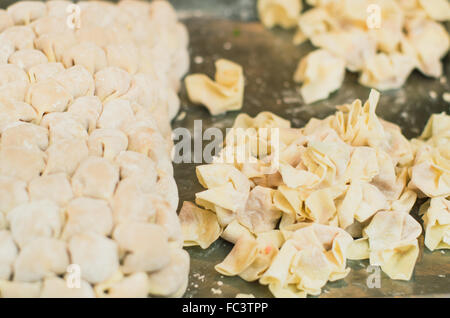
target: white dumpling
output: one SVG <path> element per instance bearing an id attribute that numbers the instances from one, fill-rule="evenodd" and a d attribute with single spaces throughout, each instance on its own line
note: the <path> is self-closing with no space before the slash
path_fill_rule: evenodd
<path id="1" fill-rule="evenodd" d="M 81 269 L 81 275 L 83 279 L 91 283 L 97 283 L 102 282 L 111 277 L 119 268 L 119 263 L 118 248 L 116 242 L 96 233 L 88 232 L 86 233 L 76 234 L 69 240 L 69 250 L 72 258 L 72 262 L 79 265 Z"/>
<path id="2" fill-rule="evenodd" d="M 45 3 L 47 7 L 47 14 L 48 16 L 61 17 L 66 17 L 67 15 L 67 7 L 73 4 L 73 2 L 72 1 L 62 0 L 51 0 L 53 1 L 49 1 L 45 2 Z"/>
<path id="3" fill-rule="evenodd" d="M 101 128 L 93 131 L 90 135 L 88 141 L 89 154 L 96 156 L 103 157 L 109 160 L 113 160 L 119 153 L 126 150 L 128 145 L 128 139 L 126 135 L 121 131 L 117 129 L 107 128 Z"/>
<path id="4" fill-rule="evenodd" d="M 35 239 L 22 248 L 14 265 L 14 281 L 31 282 L 37 281 L 47 276 L 54 275 L 54 274 L 59 275 L 65 272 L 69 264 L 69 257 L 67 253 L 66 244 L 63 242 L 53 238 L 45 238 L 41 237 Z"/>
<path id="5" fill-rule="evenodd" d="M 74 34 L 70 30 L 65 32 L 51 33 L 40 35 L 35 41 L 35 47 L 43 52 L 47 57 L 50 62 L 63 62 L 63 57 L 65 53 L 77 43 Z M 65 65 L 69 67 L 73 65 Z"/>
<path id="6" fill-rule="evenodd" d="M 171 175 L 162 174 L 159 178 L 156 187 L 156 193 L 158 194 L 168 202 L 170 206 L 171 211 L 175 211 L 177 209 L 178 203 L 178 190 L 177 185 L 173 176 Z"/>
<path id="7" fill-rule="evenodd" d="M 0 48 L 1 46 L 0 55 L 0 64 L 7 64 L 10 56 L 15 52 L 15 49 L 13 43 L 8 39 L 0 36 Z"/>
<path id="8" fill-rule="evenodd" d="M 148 281 L 146 273 L 138 272 L 122 278 L 120 280 L 109 283 L 108 282 L 104 284 L 96 285 L 97 296 L 101 297 L 114 298 L 122 298 L 126 297 L 135 298 L 143 298 L 148 296 Z"/>
<path id="9" fill-rule="evenodd" d="M 38 37 L 45 34 L 65 32 L 69 31 L 69 29 L 66 21 L 70 13 L 66 13 L 66 17 L 57 17 L 48 15 L 40 18 L 34 21 L 31 26 Z"/>
<path id="10" fill-rule="evenodd" d="M 31 83 L 35 83 L 41 81 L 54 77 L 55 75 L 64 71 L 64 67 L 61 63 L 57 62 L 47 62 L 49 63 L 44 63 L 36 65 L 28 69 L 28 74 Z"/>
<path id="11" fill-rule="evenodd" d="M 76 65 L 80 65 L 85 67 L 91 74 L 93 74 L 101 70 L 107 66 L 106 56 L 104 51 L 98 46 L 92 43 L 88 42 L 82 42 L 73 46 L 64 52 L 62 61 L 66 68 Z"/>
<path id="12" fill-rule="evenodd" d="M 33 21 L 45 15 L 47 10 L 45 3 L 38 1 L 20 1 L 11 5 L 7 8 L 7 12 L 11 17 L 15 24 L 28 24 Z"/>
<path id="13" fill-rule="evenodd" d="M 25 95 L 27 91 L 29 84 L 28 76 L 25 71 L 16 65 L 12 64 L 7 64 L 3 65 L 0 65 L 0 96 L 17 101 L 24 101 Z"/>
<path id="14" fill-rule="evenodd" d="M 0 296 L 3 298 L 35 298 L 39 297 L 41 289 L 41 282 L 37 282 L 31 283 L 26 282 L 12 281 L 4 280 L 0 282 Z"/>
<path id="15" fill-rule="evenodd" d="M 30 105 L 23 102 L 18 101 L 6 100 L 2 100 L 0 97 L 0 112 L 3 116 L 0 116 L 0 133 L 11 124 L 20 121 L 27 122 L 32 121 L 37 119 L 37 114 L 35 110 Z"/>
<path id="16" fill-rule="evenodd" d="M 114 99 L 104 103 L 103 110 L 97 123 L 97 128 L 123 129 L 127 125 L 132 122 L 133 122 L 135 118 L 133 110 L 128 100 L 120 99 Z"/>
<path id="17" fill-rule="evenodd" d="M 165 140 L 158 131 L 152 128 L 145 122 L 133 122 L 125 128 L 125 132 L 128 136 L 129 141 L 128 150 L 135 151 L 146 155 L 156 163 L 158 170 L 168 175 L 172 174 L 173 169 L 168 151 L 168 145 Z"/>
<path id="18" fill-rule="evenodd" d="M 112 196 L 116 187 L 116 185 L 119 180 L 119 169 L 108 160 L 103 158 L 91 156 L 83 161 L 78 168 L 72 178 L 72 185 L 75 196 L 87 196 L 96 198 L 109 200 Z"/>
<path id="19" fill-rule="evenodd" d="M 95 81 L 95 95 L 99 97 L 103 101 L 108 100 L 119 97 L 125 94 L 129 89 L 131 82 L 131 75 L 123 69 L 116 67 L 108 67 L 96 73 L 94 77 Z"/>
<path id="20" fill-rule="evenodd" d="M 177 17 L 176 12 L 169 2 L 163 1 L 154 1 L 150 3 L 150 16 L 152 20 L 161 25 L 168 24 L 175 24 L 177 21 Z"/>
<path id="21" fill-rule="evenodd" d="M 137 179 L 142 179 L 140 183 L 144 183 L 146 187 L 152 187 L 156 184 L 157 178 L 157 174 L 155 164 L 152 160 L 145 155 L 134 151 L 124 151 L 119 154 L 115 159 L 115 163 L 119 165 L 120 169 L 120 175 L 122 179 L 130 177 Z"/>
<path id="22" fill-rule="evenodd" d="M 130 88 L 126 94 L 122 97 L 140 105 L 148 112 L 152 115 L 159 129 L 164 136 L 165 136 L 171 132 L 170 123 L 170 116 L 171 116 L 178 112 L 179 107 L 179 103 L 178 99 L 173 99 L 173 96 L 169 98 L 168 88 L 161 83 L 164 83 L 165 79 L 158 78 L 149 74 L 143 74 L 139 73 L 134 75 L 131 84 Z M 169 99 L 171 104 L 169 106 Z"/>
<path id="23" fill-rule="evenodd" d="M 75 35 L 78 42 L 86 42 L 92 43 L 102 48 L 108 44 L 107 32 L 105 28 L 99 26 L 87 25 L 81 19 L 80 24 L 80 28 L 75 29 Z"/>
<path id="24" fill-rule="evenodd" d="M 0 211 L 7 214 L 11 210 L 15 207 L 23 203 L 28 202 L 28 194 L 25 182 L 16 178 L 0 175 Z"/>
<path id="25" fill-rule="evenodd" d="M 155 223 L 161 226 L 166 232 L 168 236 L 170 242 L 174 242 L 181 247 L 183 243 L 182 231 L 180 221 L 176 212 L 176 210 L 171 207 L 167 201 L 155 195 L 152 200 L 152 204 L 155 208 L 156 212 L 156 216 Z"/>
<path id="26" fill-rule="evenodd" d="M 54 112 L 46 115 L 42 119 L 40 126 L 48 128 L 49 132 L 49 140 L 50 144 L 59 143 L 69 140 L 78 139 L 83 140 L 87 140 L 88 134 L 84 126 L 75 116 L 68 112 Z"/>
<path id="27" fill-rule="evenodd" d="M 27 71 L 32 67 L 36 65 L 48 62 L 47 58 L 41 51 L 33 49 L 23 49 L 17 51 L 10 55 L 8 62 L 15 65 Z"/>
<path id="28" fill-rule="evenodd" d="M 102 111 L 102 104 L 100 100 L 97 96 L 83 96 L 75 99 L 73 103 L 69 106 L 68 111 L 82 123 L 90 134 L 96 127 L 97 121 Z"/>
<path id="29" fill-rule="evenodd" d="M 27 49 L 33 49 L 34 46 L 35 35 L 31 27 L 25 26 L 19 26 L 15 25 L 17 26 L 12 26 L 8 28 L 1 33 L 0 38 L 5 38 L 9 40 L 13 45 L 16 50 Z"/>
<path id="30" fill-rule="evenodd" d="M 5 148 L 8 147 L 18 147 L 34 149 L 39 149 L 45 151 L 48 146 L 48 130 L 45 128 L 31 123 L 21 122 L 16 122 L 6 127 L 2 134 L 1 139 L 1 147 Z"/>
<path id="31" fill-rule="evenodd" d="M 80 287 L 69 287 L 68 280 L 57 277 L 47 277 L 43 282 L 42 290 L 40 296 L 42 298 L 94 298 L 94 292 L 90 284 L 83 280 L 80 281 Z"/>
<path id="32" fill-rule="evenodd" d="M 31 242 L 35 241 L 38 237 L 55 238 L 59 237 L 62 225 L 62 219 L 59 206 L 54 202 L 47 200 L 41 200 L 37 201 L 34 201 L 20 205 L 15 208 L 8 213 L 7 218 L 9 222 L 12 235 L 16 243 L 22 248 Z"/>
<path id="33" fill-rule="evenodd" d="M 97 26 L 106 27 L 111 25 L 117 15 L 118 9 L 114 4 L 106 1 L 83 1 L 79 3 L 81 11 L 81 21 L 83 25 L 92 26 Z"/>
<path id="34" fill-rule="evenodd" d="M 61 112 L 65 111 L 68 106 L 72 101 L 73 97 L 63 86 L 53 79 L 49 79 L 33 84 L 32 84 L 27 93 L 26 102 L 30 104 L 37 111 L 39 119 L 46 113 L 57 112 Z"/>
<path id="35" fill-rule="evenodd" d="M 23 180 L 28 181 L 42 173 L 45 167 L 45 153 L 38 149 L 32 148 L 32 149 L 21 147 L 6 147 L 0 149 L 0 174 L 15 177 Z"/>
<path id="36" fill-rule="evenodd" d="M 18 250 L 13 240 L 11 233 L 8 231 L 0 230 L 0 279 L 9 280 L 12 272 L 13 264 L 18 254 Z"/>
<path id="37" fill-rule="evenodd" d="M 71 185 L 65 173 L 57 173 L 53 174 L 40 176 L 31 180 L 28 186 L 29 195 L 31 200 L 50 200 L 56 203 L 60 206 L 64 206 L 72 199 L 73 195 Z"/>
<path id="38" fill-rule="evenodd" d="M 6 29 L 14 25 L 14 23 L 12 19 L 8 14 L 6 11 L 7 10 L 0 9 L 0 32 L 2 32 Z"/>
<path id="39" fill-rule="evenodd" d="M 183 294 L 188 282 L 189 264 L 189 255 L 184 249 L 171 249 L 170 252 L 171 256 L 171 260 L 169 265 L 162 269 L 149 275 L 149 284 L 150 294 L 157 296 L 181 297 Z"/>
<path id="40" fill-rule="evenodd" d="M 76 65 L 67 69 L 63 72 L 58 74 L 54 77 L 57 81 L 69 91 L 74 98 L 85 96 L 93 95 L 95 86 L 94 81 L 92 76 L 87 69 L 80 65 Z"/>
<path id="41" fill-rule="evenodd" d="M 139 57 L 139 52 L 135 44 L 128 42 L 130 43 L 114 44 L 110 44 L 105 47 L 106 57 L 107 57 L 108 65 L 118 67 L 123 69 L 129 73 L 132 74 L 136 73 L 138 69 Z"/>
<path id="42" fill-rule="evenodd" d="M 136 178 L 130 177 L 132 178 L 127 178 L 120 181 L 115 192 L 112 200 L 113 216 L 116 223 L 127 222 L 152 222 L 155 217 L 155 209 L 151 201 L 152 197 L 148 191 L 152 189 L 145 189 Z"/>
<path id="43" fill-rule="evenodd" d="M 74 173 L 80 162 L 85 159 L 88 155 L 88 149 L 86 141 L 81 139 L 75 139 L 71 140 L 65 140 L 62 142 L 50 145 L 46 151 L 47 159 L 47 164 L 45 168 L 44 174 L 48 174 L 60 172 L 63 172 L 70 176 Z"/>
<path id="44" fill-rule="evenodd" d="M 163 229 L 158 225 L 147 223 L 124 223 L 117 226 L 113 233 L 113 237 L 117 242 L 122 253 L 126 253 L 123 263 L 122 270 L 125 273 L 140 272 L 150 272 L 162 269 L 170 262 L 170 250 L 167 235 Z"/>
<path id="45" fill-rule="evenodd" d="M 76 198 L 69 202 L 66 208 L 67 222 L 62 235 L 63 239 L 67 240 L 73 235 L 85 232 L 93 232 L 107 236 L 111 233 L 113 226 L 112 212 L 107 202 L 103 200 L 84 197 Z"/>

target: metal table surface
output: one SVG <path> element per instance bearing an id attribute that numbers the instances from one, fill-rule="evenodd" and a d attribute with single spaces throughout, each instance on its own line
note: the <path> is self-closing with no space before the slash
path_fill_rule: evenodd
<path id="1" fill-rule="evenodd" d="M 292 78 L 299 59 L 314 48 L 308 43 L 296 47 L 292 43 L 293 32 L 279 29 L 266 30 L 257 20 L 254 0 L 171 0 L 189 31 L 191 62 L 190 73 L 203 73 L 214 77 L 214 61 L 220 58 L 229 59 L 243 65 L 246 80 L 243 112 L 253 116 L 266 109 L 292 121 L 293 127 L 302 127 L 312 117 L 323 118 L 333 113 L 336 106 L 359 98 L 365 102 L 370 90 L 357 83 L 357 75 L 347 72 L 344 84 L 340 90 L 332 94 L 329 99 L 310 105 L 304 104 L 298 92 L 298 85 L 293 82 Z M 320 297 L 450 297 L 450 251 L 436 251 L 432 253 L 423 246 L 423 236 L 420 240 L 421 250 L 411 281 L 394 281 L 382 272 L 380 288 L 368 288 L 366 281 L 371 273 L 367 271 L 368 261 L 348 261 L 352 270 L 346 278 L 326 285 Z M 378 116 L 400 125 L 404 134 L 409 138 L 419 135 L 431 114 L 444 111 L 450 114 L 450 105 L 442 100 L 442 93 L 450 91 L 450 83 L 425 77 L 415 70 L 401 90 L 383 92 L 377 111 Z M 220 239 L 206 250 L 196 247 L 186 248 L 191 256 L 191 266 L 190 281 L 185 297 L 234 297 L 238 293 L 251 293 L 257 297 L 271 297 L 268 288 L 256 282 L 250 284 L 238 277 L 225 277 L 214 270 L 214 265 L 220 263 L 232 248 L 232 244 Z M 202 119 L 203 130 L 212 126 L 222 128 L 231 127 L 239 112 L 230 112 L 224 115 L 212 117 L 204 107 L 191 105 L 183 88 L 181 94 L 182 112 L 187 112 L 185 117 L 174 121 L 173 128 L 186 127 L 193 133 L 194 120 Z M 193 202 L 195 193 L 203 190 L 195 175 L 195 164 L 175 164 L 175 176 L 179 187 L 180 207 L 184 200 Z M 444 60 L 445 75 L 450 78 L 450 56 Z M 437 97 L 430 96 L 430 92 L 435 92 Z M 412 214 L 417 213 L 417 205 Z"/>

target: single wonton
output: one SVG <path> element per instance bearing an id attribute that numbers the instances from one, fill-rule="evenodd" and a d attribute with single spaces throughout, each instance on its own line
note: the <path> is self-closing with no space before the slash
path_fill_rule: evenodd
<path id="1" fill-rule="evenodd" d="M 286 29 L 292 28 L 297 24 L 297 20 L 299 16 L 302 9 L 302 1 L 298 0 L 258 0 L 258 5 L 257 5 L 259 17 L 265 27 L 271 28 L 278 25 Z"/>
<path id="2" fill-rule="evenodd" d="M 242 67 L 235 63 L 224 59 L 216 60 L 216 67 L 215 82 L 203 74 L 192 74 L 186 77 L 185 82 L 189 98 L 193 103 L 205 105 L 211 114 L 215 115 L 223 113 L 229 110 L 236 110 L 241 109 L 243 103 L 244 85 L 244 79 Z"/>
<path id="3" fill-rule="evenodd" d="M 300 91 L 305 102 L 309 104 L 319 100 L 325 99 L 333 92 L 341 87 L 345 74 L 345 62 L 343 59 L 333 55 L 325 50 L 316 50 L 305 57 L 301 60 L 297 68 L 294 78 L 295 82 L 302 82 L 303 84 Z"/>
<path id="4" fill-rule="evenodd" d="M 179 215 L 182 231 L 183 232 L 184 246 L 191 246 L 198 245 L 203 249 L 208 248 L 212 243 L 218 239 L 221 233 L 221 228 L 214 213 L 210 211 L 201 209 L 195 206 L 193 203 L 185 201 Z"/>
<path id="5" fill-rule="evenodd" d="M 425 244 L 430 250 L 441 249 L 450 249 L 450 201 L 443 197 L 431 198 L 429 202 L 425 203 L 423 208 L 427 208 L 423 217 L 425 230 Z"/>

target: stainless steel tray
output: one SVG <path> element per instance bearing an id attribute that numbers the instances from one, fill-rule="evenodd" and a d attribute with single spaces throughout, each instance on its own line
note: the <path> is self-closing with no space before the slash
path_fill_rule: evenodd
<path id="1" fill-rule="evenodd" d="M 253 116 L 266 109 L 290 120 L 294 127 L 301 127 L 312 117 L 324 118 L 335 111 L 334 106 L 359 98 L 364 101 L 368 96 L 370 90 L 357 84 L 357 74 L 347 73 L 343 87 L 327 100 L 306 106 L 297 93 L 298 86 L 291 80 L 299 59 L 314 48 L 309 43 L 296 48 L 292 43 L 293 31 L 276 30 L 266 30 L 256 20 L 256 1 L 252 0 L 173 0 L 172 2 L 188 28 L 190 36 L 191 73 L 199 72 L 214 76 L 214 61 L 219 58 L 226 58 L 243 65 L 246 79 L 244 106 L 242 111 Z M 392 280 L 382 273 L 381 288 L 369 288 L 366 283 L 368 261 L 350 261 L 351 273 L 343 280 L 327 284 L 321 297 L 450 297 L 450 251 L 428 251 L 421 242 L 421 253 L 412 280 L 407 282 Z M 431 113 L 450 112 L 450 105 L 441 99 L 443 92 L 450 91 L 450 83 L 426 77 L 415 71 L 401 90 L 383 92 L 377 112 L 379 116 L 400 125 L 405 135 L 409 138 L 419 135 Z M 258 297 L 271 297 L 267 287 L 244 281 L 238 277 L 225 277 L 214 271 L 214 265 L 219 264 L 231 249 L 232 245 L 220 239 L 206 250 L 195 247 L 187 249 L 191 256 L 191 270 L 189 286 L 184 297 L 234 297 L 238 293 L 251 293 Z M 185 118 L 174 122 L 173 127 L 187 127 L 193 132 L 194 119 L 202 119 L 203 129 L 213 126 L 222 128 L 231 127 L 238 112 L 231 112 L 221 116 L 211 117 L 205 108 L 191 105 L 183 89 L 181 93 L 182 109 L 187 114 Z M 195 164 L 175 164 L 175 175 L 179 187 L 180 203 L 194 200 L 194 194 L 202 189 L 195 175 Z M 444 59 L 446 76 L 450 74 L 450 57 Z M 437 94 L 434 100 L 430 95 L 431 91 Z M 203 59 L 203 63 L 197 64 L 193 61 Z"/>

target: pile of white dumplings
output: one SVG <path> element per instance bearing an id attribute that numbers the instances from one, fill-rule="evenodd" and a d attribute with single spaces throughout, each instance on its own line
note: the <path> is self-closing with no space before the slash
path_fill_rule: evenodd
<path id="1" fill-rule="evenodd" d="M 117 4 L 95 1 L 73 3 L 68 1 L 22 1 L 0 11 L 0 297 L 111 297 L 182 296 L 187 286 L 190 256 L 182 249 L 183 242 L 177 213 L 178 193 L 170 157 L 171 141 L 170 121 L 177 113 L 179 106 L 177 94 L 182 76 L 187 72 L 189 65 L 187 30 L 178 21 L 174 9 L 165 1 L 144 2 L 125 0 Z"/>

